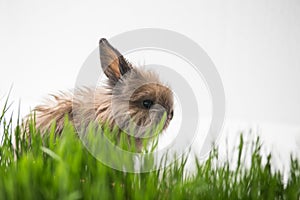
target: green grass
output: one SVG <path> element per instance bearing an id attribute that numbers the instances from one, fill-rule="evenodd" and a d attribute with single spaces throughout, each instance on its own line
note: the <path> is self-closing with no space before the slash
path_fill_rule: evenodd
<path id="1" fill-rule="evenodd" d="M 245 146 L 241 136 L 239 148 L 235 152 L 238 156 L 235 170 L 230 169 L 230 162 L 219 162 L 217 149 L 213 150 L 207 160 L 203 161 L 196 160 L 196 172 L 190 175 L 185 176 L 186 156 L 163 169 L 146 173 L 129 173 L 118 171 L 106 166 L 94 158 L 85 148 L 79 139 L 70 123 L 66 123 L 61 137 L 54 137 L 53 131 L 49 132 L 49 137 L 42 138 L 32 124 L 30 128 L 31 140 L 24 136 L 19 125 L 12 127 L 12 117 L 7 115 L 8 104 L 6 100 L 3 111 L 0 115 L 0 130 L 4 133 L 0 141 L 0 200 L 17 199 L 300 199 L 300 172 L 299 161 L 291 157 L 291 168 L 287 183 L 283 183 L 282 174 L 278 172 L 272 172 L 271 159 L 270 154 L 266 162 L 262 162 L 260 139 L 253 142 L 251 153 L 251 165 L 247 167 L 243 165 L 243 153 Z"/>

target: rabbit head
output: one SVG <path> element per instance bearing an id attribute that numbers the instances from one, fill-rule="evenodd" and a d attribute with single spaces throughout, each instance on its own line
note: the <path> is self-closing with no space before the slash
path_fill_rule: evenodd
<path id="1" fill-rule="evenodd" d="M 106 88 L 111 97 L 111 108 L 109 109 L 111 112 L 109 119 L 112 123 L 128 133 L 132 134 L 136 137 L 143 137 L 147 131 L 158 126 L 162 122 L 162 129 L 166 129 L 173 117 L 173 94 L 169 87 L 163 84 L 155 72 L 142 68 L 138 68 L 129 63 L 118 50 L 111 46 L 106 39 L 101 39 L 99 43 L 100 57 L 101 65 L 104 72 L 108 78 Z"/>

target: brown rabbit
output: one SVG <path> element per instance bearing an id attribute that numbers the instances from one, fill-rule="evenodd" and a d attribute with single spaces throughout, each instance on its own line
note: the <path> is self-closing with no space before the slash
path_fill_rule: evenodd
<path id="1" fill-rule="evenodd" d="M 164 123 L 163 129 L 167 128 L 168 125 L 173 116 L 173 96 L 172 91 L 161 83 L 156 73 L 135 67 L 122 56 L 119 51 L 112 47 L 106 39 L 101 39 L 99 45 L 101 65 L 104 72 L 109 79 L 104 87 L 98 87 L 96 90 L 87 88 L 77 89 L 73 92 L 66 93 L 62 93 L 58 95 L 52 95 L 54 98 L 45 105 L 38 106 L 33 110 L 36 118 L 36 127 L 43 133 L 50 128 L 53 121 L 56 121 L 56 126 L 55 133 L 60 134 L 64 125 L 64 118 L 67 114 L 70 121 L 75 124 L 75 127 L 92 122 L 107 123 L 112 128 L 116 125 L 124 131 L 129 131 L 133 121 L 135 125 L 134 134 L 136 141 L 140 141 L 147 128 L 157 125 L 161 120 L 164 113 L 166 113 L 166 119 Z"/>

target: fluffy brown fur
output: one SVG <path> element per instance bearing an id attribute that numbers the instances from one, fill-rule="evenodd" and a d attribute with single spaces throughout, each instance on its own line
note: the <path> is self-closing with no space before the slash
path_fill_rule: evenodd
<path id="1" fill-rule="evenodd" d="M 165 122 L 164 129 L 166 128 L 173 116 L 173 96 L 172 91 L 161 83 L 156 73 L 132 66 L 119 52 L 110 45 L 106 39 L 101 39 L 99 43 L 101 66 L 108 79 L 106 86 L 98 88 L 94 90 L 87 88 L 76 89 L 74 92 L 64 93 L 57 95 L 52 95 L 53 98 L 44 105 L 37 106 L 33 111 L 36 118 L 36 126 L 43 133 L 50 128 L 53 121 L 56 121 L 56 133 L 60 134 L 64 125 L 64 119 L 67 114 L 69 119 L 77 127 L 92 122 L 108 123 L 111 128 L 118 125 L 126 129 L 132 125 L 132 120 L 136 125 L 135 133 L 136 140 L 140 140 L 145 132 L 145 127 L 149 127 L 156 126 L 161 120 L 164 113 L 167 113 L 167 118 Z M 145 108 L 145 100 L 154 104 Z"/>

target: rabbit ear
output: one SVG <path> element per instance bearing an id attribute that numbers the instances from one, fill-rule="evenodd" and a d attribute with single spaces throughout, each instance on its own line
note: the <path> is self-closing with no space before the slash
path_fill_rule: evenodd
<path id="1" fill-rule="evenodd" d="M 117 82 L 119 78 L 127 72 L 132 69 L 131 64 L 127 62 L 125 58 L 121 55 L 119 51 L 110 45 L 108 41 L 104 38 L 101 38 L 99 42 L 100 55 L 101 65 L 104 72 L 109 79 L 115 82 Z"/>

